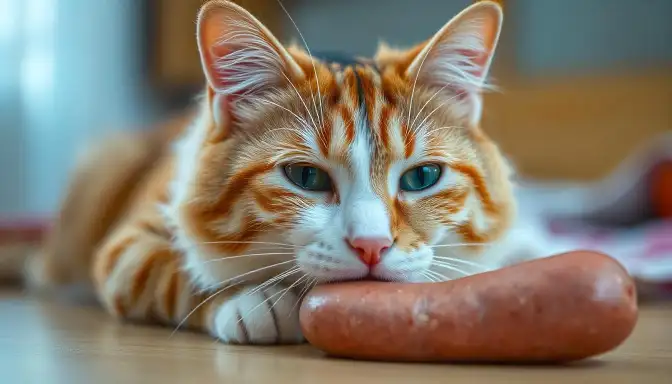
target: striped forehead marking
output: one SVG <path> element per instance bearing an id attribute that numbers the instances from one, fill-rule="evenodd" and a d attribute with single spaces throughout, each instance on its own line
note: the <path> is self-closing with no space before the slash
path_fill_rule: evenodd
<path id="1" fill-rule="evenodd" d="M 356 69 L 361 66 L 365 65 L 379 72 L 379 70 L 373 61 L 368 60 L 337 52 L 314 52 L 313 56 L 327 64 L 328 67 L 332 67 L 334 64 L 340 67 L 344 70 L 351 67 L 355 76 L 357 88 L 357 92 L 359 104 L 358 106 L 362 114 L 367 125 L 371 125 L 371 116 L 368 116 L 368 112 L 366 106 L 366 102 L 361 78 L 359 73 Z"/>

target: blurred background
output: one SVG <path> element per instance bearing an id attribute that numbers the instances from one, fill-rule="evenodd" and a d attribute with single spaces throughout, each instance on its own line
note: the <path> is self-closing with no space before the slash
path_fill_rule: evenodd
<path id="1" fill-rule="evenodd" d="M 651 229 L 640 224 L 672 217 L 672 22 L 672 0 L 504 0 L 505 26 L 492 71 L 494 81 L 502 91 L 486 96 L 484 128 L 502 146 L 523 179 L 532 183 L 521 195 L 523 210 L 535 207 L 600 227 L 628 224 L 630 229 Z M 202 0 L 0 0 L 0 218 L 51 215 L 57 207 L 79 148 L 110 131 L 143 129 L 187 107 L 204 84 L 195 43 L 195 17 Z M 409 46 L 427 39 L 460 10 L 470 4 L 471 0 L 282 0 L 312 49 L 344 51 L 356 55 L 371 55 L 380 39 L 398 46 Z M 238 0 L 284 41 L 300 41 L 293 25 L 276 0 Z M 672 276 L 672 243 L 663 249 Z M 648 246 L 649 241 L 638 236 L 638 246 Z M 619 241 L 630 235 L 619 232 Z M 672 240 L 672 228 L 664 237 Z M 624 244 L 610 245 L 622 249 Z"/>
<path id="2" fill-rule="evenodd" d="M 140 129 L 189 104 L 203 82 L 195 44 L 195 15 L 203 0 L 0 0 L 0 165 L 0 214 L 48 214 L 57 206 L 78 148 L 110 130 Z M 505 5 L 505 29 L 493 69 L 493 79 L 503 92 L 487 96 L 484 127 L 501 145 L 524 177 L 539 179 L 590 180 L 603 177 L 644 142 L 672 129 L 672 0 L 506 0 Z M 370 55 L 381 38 L 395 45 L 411 45 L 426 39 L 471 1 L 467 0 L 284 0 L 283 2 L 313 49 L 346 51 L 353 54 Z M 238 1 L 261 19 L 284 41 L 298 38 L 296 30 L 275 0 Z"/>

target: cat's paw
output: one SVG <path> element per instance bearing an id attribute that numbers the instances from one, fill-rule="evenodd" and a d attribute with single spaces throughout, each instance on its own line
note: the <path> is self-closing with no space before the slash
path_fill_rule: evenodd
<path id="1" fill-rule="evenodd" d="M 273 287 L 259 291 L 254 286 L 250 286 L 237 294 L 220 307 L 214 317 L 214 335 L 225 343 L 238 344 L 298 344 L 304 341 L 299 322 L 297 296 L 293 291 L 286 291 L 280 287 Z"/>

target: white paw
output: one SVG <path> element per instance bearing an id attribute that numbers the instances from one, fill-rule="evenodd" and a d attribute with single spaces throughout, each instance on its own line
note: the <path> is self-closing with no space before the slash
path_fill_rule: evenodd
<path id="1" fill-rule="evenodd" d="M 214 319 L 214 332 L 216 337 L 226 343 L 237 344 L 295 344 L 302 343 L 304 339 L 300 328 L 298 312 L 299 307 L 297 295 L 291 291 L 286 291 L 280 287 L 272 287 L 258 292 L 254 286 L 250 286 L 237 294 L 219 308 Z"/>

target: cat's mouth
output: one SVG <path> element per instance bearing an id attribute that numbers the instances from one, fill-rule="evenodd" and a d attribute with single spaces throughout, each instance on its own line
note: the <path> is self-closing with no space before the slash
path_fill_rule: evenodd
<path id="1" fill-rule="evenodd" d="M 360 281 L 364 281 L 387 282 L 397 282 L 399 281 L 391 278 L 381 277 L 377 277 L 371 274 L 361 277 L 357 278 L 337 279 L 326 281 L 323 283 L 333 284 L 344 283 L 349 282 Z"/>

